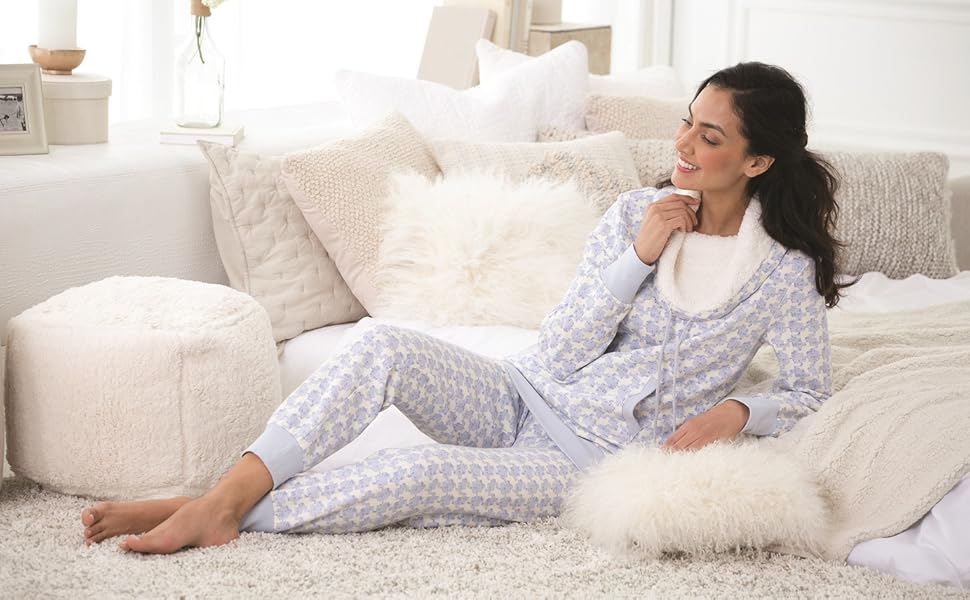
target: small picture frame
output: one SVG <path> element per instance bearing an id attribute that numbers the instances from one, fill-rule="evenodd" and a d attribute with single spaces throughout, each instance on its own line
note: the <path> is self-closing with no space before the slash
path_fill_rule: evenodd
<path id="1" fill-rule="evenodd" d="M 36 64 L 0 64 L 0 155 L 45 154 L 49 152 L 44 119 L 44 106 L 40 67 Z"/>

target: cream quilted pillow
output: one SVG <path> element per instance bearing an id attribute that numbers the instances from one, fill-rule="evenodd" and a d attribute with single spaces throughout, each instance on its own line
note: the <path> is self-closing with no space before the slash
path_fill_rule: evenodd
<path id="1" fill-rule="evenodd" d="M 440 172 L 429 147 L 423 138 L 402 114 L 394 112 L 378 124 L 355 137 L 338 140 L 313 149 L 287 154 L 282 163 L 282 174 L 286 185 L 310 226 L 334 261 L 338 270 L 366 311 L 371 312 L 378 296 L 375 273 L 379 244 L 383 201 L 388 192 L 389 178 L 393 173 L 414 172 L 429 178 L 437 176 Z"/>
<path id="2" fill-rule="evenodd" d="M 592 95 L 587 98 L 586 115 L 586 126 L 589 131 L 594 132 L 620 131 L 629 138 L 638 139 L 658 139 L 673 140 L 682 118 L 688 117 L 689 99 L 665 99 L 645 97 L 625 97 Z"/>
<path id="3" fill-rule="evenodd" d="M 490 143 L 455 141 L 434 141 L 432 145 L 437 162 L 445 176 L 451 176 L 463 171 L 480 171 L 494 172 L 508 177 L 515 182 L 523 180 L 533 164 L 543 161 L 549 155 L 556 152 L 567 152 L 612 169 L 626 178 L 630 189 L 638 187 L 639 181 L 635 164 L 625 137 L 619 131 L 567 141 L 548 143 Z"/>
<path id="4" fill-rule="evenodd" d="M 200 147 L 210 166 L 210 203 L 217 246 L 231 286 L 254 297 L 268 311 L 276 342 L 289 339 L 305 331 L 328 325 L 359 320 L 366 313 L 338 272 L 335 264 L 310 228 L 282 181 L 280 171 L 281 157 L 242 153 L 232 147 L 200 141 Z"/>

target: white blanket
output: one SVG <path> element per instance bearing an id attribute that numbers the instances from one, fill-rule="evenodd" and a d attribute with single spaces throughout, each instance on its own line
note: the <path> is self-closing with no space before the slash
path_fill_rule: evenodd
<path id="1" fill-rule="evenodd" d="M 830 314 L 830 323 L 835 393 L 818 412 L 805 418 L 790 433 L 771 441 L 790 451 L 815 472 L 831 503 L 833 526 L 824 549 L 825 558 L 844 561 L 855 544 L 865 540 L 897 534 L 914 524 L 970 470 L 970 363 L 970 301 L 905 312 L 870 315 Z M 739 387 L 749 388 L 769 386 L 775 369 L 769 350 L 758 354 Z"/>

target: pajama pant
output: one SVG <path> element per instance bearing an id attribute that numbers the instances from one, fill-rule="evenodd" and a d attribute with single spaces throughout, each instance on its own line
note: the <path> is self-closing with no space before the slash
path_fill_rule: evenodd
<path id="1" fill-rule="evenodd" d="M 501 363 L 415 331 L 380 324 L 326 362 L 284 401 L 271 418 L 264 433 L 245 451 L 257 454 L 272 474 L 274 488 L 243 518 L 242 531 L 346 533 L 371 530 L 394 524 L 422 527 L 460 524 L 495 525 L 511 521 L 527 521 L 559 514 L 565 491 L 579 471 L 548 437 L 524 405 Z M 357 437 L 383 410 L 393 404 L 436 444 L 382 450 L 361 461 L 328 471 L 306 471 Z"/>

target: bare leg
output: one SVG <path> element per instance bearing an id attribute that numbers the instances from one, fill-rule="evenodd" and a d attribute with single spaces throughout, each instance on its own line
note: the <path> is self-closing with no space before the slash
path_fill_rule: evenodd
<path id="1" fill-rule="evenodd" d="M 84 540 L 87 545 L 100 542 L 106 539 L 123 534 L 138 534 L 151 530 L 173 514 L 179 508 L 193 498 L 185 496 L 166 499 L 125 502 L 99 502 L 83 510 L 81 514 L 81 520 L 84 527 Z"/>
<path id="2" fill-rule="evenodd" d="M 142 536 L 129 536 L 118 545 L 122 550 L 146 553 L 172 553 L 182 548 L 191 546 L 200 547 L 222 545 L 238 538 L 241 519 L 273 486 L 271 474 L 260 459 L 253 454 L 247 453 L 224 475 L 214 488 L 201 497 L 188 502 L 176 510 L 170 517 Z"/>

